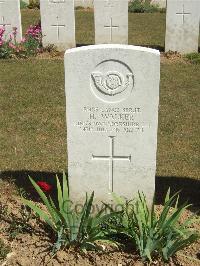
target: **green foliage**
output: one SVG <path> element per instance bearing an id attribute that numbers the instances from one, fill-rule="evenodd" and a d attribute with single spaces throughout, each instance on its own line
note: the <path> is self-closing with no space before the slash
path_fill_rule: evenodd
<path id="1" fill-rule="evenodd" d="M 104 214 L 104 208 L 96 214 L 92 215 L 92 207 L 94 195 L 93 192 L 89 198 L 86 193 L 86 199 L 80 212 L 75 211 L 72 207 L 72 203 L 69 197 L 68 183 L 67 182 L 66 176 L 63 172 L 63 178 L 62 189 L 59 179 L 57 177 L 57 194 L 58 208 L 51 197 L 47 198 L 47 197 L 37 184 L 30 177 L 30 180 L 46 207 L 47 211 L 42 210 L 35 204 L 31 201 L 24 199 L 23 198 L 23 202 L 39 215 L 42 220 L 50 227 L 57 236 L 57 240 L 54 245 L 53 252 L 55 252 L 62 247 L 66 247 L 73 246 L 79 248 L 83 250 L 92 249 L 96 249 L 99 247 L 95 242 L 99 240 L 112 242 L 114 244 L 109 238 L 109 229 L 103 229 L 100 225 L 110 219 L 111 217 L 116 215 L 116 213 L 108 214 Z"/>
<path id="2" fill-rule="evenodd" d="M 189 205 L 184 204 L 179 207 L 178 206 L 179 197 L 177 193 L 170 198 L 170 191 L 169 189 L 165 199 L 164 207 L 161 213 L 158 217 L 155 212 L 155 207 L 154 203 L 149 210 L 144 194 L 138 193 L 138 199 L 135 201 L 129 201 L 129 202 L 118 199 L 118 201 L 120 200 L 123 207 L 123 214 L 121 218 L 121 228 L 115 228 L 117 233 L 118 232 L 125 235 L 132 241 L 138 250 L 143 261 L 147 260 L 151 262 L 155 256 L 161 256 L 164 261 L 168 261 L 175 253 L 196 241 L 199 237 L 198 233 L 190 229 L 189 226 L 193 221 L 193 216 L 187 219 L 183 223 L 179 223 L 179 220 L 183 212 L 187 209 Z"/>
<path id="3" fill-rule="evenodd" d="M 26 43 L 25 41 L 24 43 L 24 47 L 26 52 L 25 53 L 25 57 L 36 56 L 38 54 L 38 50 L 41 49 L 42 51 L 41 46 L 41 42 L 37 42 L 39 41 L 37 40 L 33 37 L 32 36 L 28 36 L 27 39 Z"/>
<path id="4" fill-rule="evenodd" d="M 28 8 L 26 7 L 28 6 L 27 3 L 22 0 L 20 0 L 20 9 Z"/>
<path id="5" fill-rule="evenodd" d="M 186 57 L 192 64 L 200 64 L 200 53 L 189 53 L 191 54 L 187 54 Z"/>
<path id="6" fill-rule="evenodd" d="M 28 8 L 31 9 L 40 9 L 40 1 L 38 0 L 30 0 L 29 3 Z"/>
<path id="7" fill-rule="evenodd" d="M 11 56 L 12 52 L 12 49 L 7 46 L 8 45 L 2 45 L 0 48 L 0 59 L 7 59 L 13 57 Z"/>
<path id="8" fill-rule="evenodd" d="M 147 13 L 160 12 L 160 10 L 158 6 L 158 5 L 153 4 L 152 5 L 151 0 L 132 0 L 129 4 L 129 12 L 136 13 Z M 163 12 L 163 8 L 161 11 Z"/>
<path id="9" fill-rule="evenodd" d="M 11 248 L 9 246 L 5 245 L 4 241 L 1 239 L 0 240 L 0 259 L 5 259 L 7 255 L 11 250 Z"/>
<path id="10" fill-rule="evenodd" d="M 19 42 L 18 43 L 16 38 L 18 29 L 14 27 L 8 38 L 5 33 L 5 27 L 0 27 L 0 58 L 5 59 L 16 57 L 22 58 L 26 58 L 30 56 L 35 56 L 39 53 L 43 51 L 42 46 L 42 33 L 41 29 L 40 24 L 38 24 L 34 26 L 30 25 L 26 32 L 25 37 Z"/>

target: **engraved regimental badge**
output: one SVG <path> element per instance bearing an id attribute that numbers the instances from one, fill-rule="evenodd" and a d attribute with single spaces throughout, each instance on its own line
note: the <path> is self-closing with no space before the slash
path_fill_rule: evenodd
<path id="1" fill-rule="evenodd" d="M 119 102 L 125 100 L 132 91 L 134 84 L 134 77 L 132 72 L 127 65 L 122 62 L 114 60 L 106 60 L 108 61 L 104 61 L 98 65 L 97 64 L 96 71 L 95 71 L 91 73 L 91 88 L 96 97 L 106 102 L 114 102 L 112 103 Z"/>

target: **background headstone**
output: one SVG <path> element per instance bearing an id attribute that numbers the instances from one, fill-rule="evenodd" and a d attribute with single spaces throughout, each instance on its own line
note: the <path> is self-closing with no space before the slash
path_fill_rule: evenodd
<path id="1" fill-rule="evenodd" d="M 122 0 L 124 1 L 116 0 L 94 0 L 94 5 L 95 27 L 95 43 L 98 44 L 114 43 L 117 44 L 128 44 L 128 0 Z"/>
<path id="2" fill-rule="evenodd" d="M 10 33 L 12 33 L 13 29 L 13 27 L 16 27 L 17 29 L 16 41 L 21 41 L 22 37 L 21 18 L 20 7 L 20 1 L 18 0 L 0 0 L 0 27 L 5 27 L 5 33 L 6 39 L 9 39 Z"/>
<path id="3" fill-rule="evenodd" d="M 160 58 L 158 50 L 134 46 L 118 45 L 98 45 L 67 50 L 65 54 L 65 70 L 67 118 L 68 170 L 71 197 L 76 201 L 83 201 L 86 192 L 94 191 L 98 202 L 112 200 L 111 191 L 129 198 L 133 197 L 139 189 L 145 193 L 150 202 L 154 193 L 156 162 L 158 111 L 159 93 Z"/>
<path id="4" fill-rule="evenodd" d="M 198 52 L 198 45 L 199 29 L 200 7 L 200 0 L 171 0 L 167 2 L 166 26 L 165 47 L 165 52 L 170 50 L 179 52 L 183 54 L 194 52 Z"/>
<path id="5" fill-rule="evenodd" d="M 59 50 L 66 50 L 64 49 L 75 47 L 75 27 L 74 4 L 74 0 L 40 0 L 41 23 L 43 36 L 43 45 L 46 46 L 50 44 L 56 45 Z"/>

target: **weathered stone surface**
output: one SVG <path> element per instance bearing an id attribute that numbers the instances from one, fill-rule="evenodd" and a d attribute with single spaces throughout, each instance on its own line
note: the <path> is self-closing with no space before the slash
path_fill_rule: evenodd
<path id="1" fill-rule="evenodd" d="M 183 54 L 194 52 L 198 51 L 199 24 L 200 12 L 200 1 L 196 0 L 175 0 L 167 2 L 166 26 L 165 47 L 166 52 L 170 50 L 179 52 Z"/>
<path id="2" fill-rule="evenodd" d="M 50 44 L 53 44 L 58 47 L 59 50 L 66 50 L 64 49 L 75 47 L 75 27 L 74 4 L 74 0 L 41 0 L 40 3 L 41 21 L 42 31 L 44 36 L 43 39 L 43 45 L 46 46 Z"/>
<path id="3" fill-rule="evenodd" d="M 159 51 L 136 46 L 116 45 L 97 45 L 67 50 L 65 54 L 65 72 L 66 94 L 67 122 L 68 168 L 70 191 L 73 201 L 83 201 L 86 192 L 94 191 L 98 202 L 112 200 L 111 191 L 130 199 L 139 190 L 144 192 L 147 196 L 148 200 L 152 200 L 154 190 L 156 163 L 157 131 L 158 117 L 160 61 Z"/>
<path id="4" fill-rule="evenodd" d="M 95 43 L 98 44 L 114 43 L 117 44 L 128 44 L 128 0 L 122 0 L 124 1 L 116 0 L 94 0 L 94 4 L 95 26 Z"/>
<path id="5" fill-rule="evenodd" d="M 14 27 L 18 28 L 17 29 L 16 41 L 21 41 L 22 37 L 21 19 L 20 6 L 20 1 L 18 0 L 11 0 L 13 1 L 7 0 L 0 0 L 0 27 L 5 27 L 5 33 L 6 39 L 9 39 L 10 35 L 12 32 Z"/>

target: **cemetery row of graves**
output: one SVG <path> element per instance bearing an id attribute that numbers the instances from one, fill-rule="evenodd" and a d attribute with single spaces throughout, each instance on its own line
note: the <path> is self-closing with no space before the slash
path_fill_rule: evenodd
<path id="1" fill-rule="evenodd" d="M 19 0 L 7 1 L 2 0 L 0 3 L 1 30 L 0 37 L 1 50 L 15 50 L 16 54 L 22 55 L 26 54 L 24 50 L 29 50 L 30 55 L 42 51 L 41 46 L 48 47 L 55 46 L 58 50 L 62 51 L 76 46 L 75 29 L 76 20 L 75 17 L 74 1 L 65 1 L 45 0 L 40 2 L 40 10 L 41 28 L 31 28 L 27 31 L 25 36 L 22 38 L 21 16 Z M 168 1 L 165 18 L 166 22 L 166 30 L 163 29 L 165 37 L 165 52 L 171 51 L 183 54 L 198 52 L 199 30 L 199 15 L 200 5 L 199 0 L 185 1 Z M 104 1 L 96 0 L 94 3 L 94 14 L 95 44 L 112 43 L 125 44 L 129 44 L 129 35 L 133 33 L 128 30 L 129 26 L 128 13 L 128 0 L 124 1 L 116 1 L 108 0 Z M 4 52 L 4 57 L 6 57 L 6 52 Z M 102 20 L 102 13 L 104 15 Z M 31 47 L 33 51 L 31 54 Z"/>
<path id="2" fill-rule="evenodd" d="M 64 59 L 62 53 L 51 53 L 25 59 L 12 58 L 0 61 L 0 126 L 0 169 L 0 261 L 5 265 L 169 265 L 199 265 L 199 208 L 199 125 L 197 121 L 199 101 L 200 68 L 198 52 L 186 57 L 176 53 L 164 53 L 144 47 L 112 45 L 88 46 L 82 45 L 95 43 L 96 31 L 93 11 L 80 10 L 75 12 L 76 28 L 76 43 L 81 47 L 66 51 Z M 154 13 L 152 14 L 129 14 L 127 35 L 128 43 L 155 48 L 164 51 L 166 14 Z M 26 38 L 25 44 L 29 45 L 34 40 L 35 49 L 43 49 L 44 35 L 37 23 L 41 18 L 41 10 L 22 10 L 22 28 Z M 155 209 L 150 209 L 154 192 L 155 188 Z M 59 43 L 52 41 L 59 51 Z M 184 23 L 189 22 L 187 13 Z M 48 4 L 56 5 L 56 1 Z M 127 200 L 118 196 L 126 196 Z"/>

